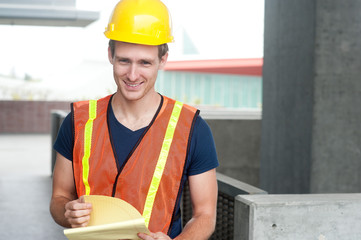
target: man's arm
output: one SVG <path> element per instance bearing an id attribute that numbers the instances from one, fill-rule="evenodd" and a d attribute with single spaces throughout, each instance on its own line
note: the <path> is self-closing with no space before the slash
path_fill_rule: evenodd
<path id="1" fill-rule="evenodd" d="M 206 240 L 211 236 L 215 229 L 216 217 L 217 199 L 218 189 L 216 177 L 216 170 L 212 169 L 204 173 L 196 175 L 189 176 L 189 182 L 190 192 L 192 204 L 193 215 L 191 219 L 185 226 L 182 232 L 179 236 L 174 239 L 181 240 L 185 239 L 190 240 Z M 163 233 L 159 232 L 160 233 L 151 233 L 150 235 L 142 234 L 138 236 L 145 240 L 162 239 L 171 239 Z"/>
<path id="2" fill-rule="evenodd" d="M 91 208 L 91 204 L 85 203 L 83 197 L 77 199 L 77 195 L 75 189 L 73 173 L 72 166 L 72 162 L 67 159 L 63 156 L 61 154 L 57 153 L 56 161 L 54 169 L 53 178 L 53 191 L 51 200 L 50 205 L 50 211 L 55 221 L 60 225 L 64 227 L 77 227 L 86 226 L 89 220 L 90 216 Z"/>
<path id="3" fill-rule="evenodd" d="M 189 183 L 193 214 L 192 218 L 185 226 L 181 234 L 176 238 L 177 240 L 186 239 L 195 239 L 200 240 L 207 239 L 211 236 L 214 231 L 216 222 L 216 217 L 217 199 L 218 189 L 216 177 L 216 170 L 214 169 L 198 175 L 189 176 Z"/>

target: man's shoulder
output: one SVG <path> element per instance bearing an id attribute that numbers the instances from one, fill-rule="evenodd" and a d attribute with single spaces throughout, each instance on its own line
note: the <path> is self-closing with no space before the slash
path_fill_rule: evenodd
<path id="1" fill-rule="evenodd" d="M 90 102 L 94 102 L 95 104 L 95 102 L 99 105 L 101 103 L 105 103 L 107 104 L 111 98 L 112 96 L 113 95 L 108 95 L 106 96 L 98 99 L 94 99 L 82 100 L 76 101 L 72 103 L 73 106 L 78 107 L 88 106 Z"/>
<path id="2" fill-rule="evenodd" d="M 203 119 L 201 115 L 197 115 L 197 116 L 196 120 L 195 125 L 194 127 L 197 132 L 200 132 L 201 137 L 204 133 L 208 132 L 207 133 L 211 133 L 211 131 L 210 127 L 206 121 L 207 120 Z M 206 134 L 208 135 L 210 134 Z"/>
<path id="3" fill-rule="evenodd" d="M 175 104 L 177 102 L 182 104 L 182 108 L 186 109 L 190 111 L 198 114 L 199 112 L 199 110 L 197 108 L 186 103 L 184 103 L 182 102 L 169 97 L 162 95 L 163 98 L 168 102 L 172 104 Z"/>

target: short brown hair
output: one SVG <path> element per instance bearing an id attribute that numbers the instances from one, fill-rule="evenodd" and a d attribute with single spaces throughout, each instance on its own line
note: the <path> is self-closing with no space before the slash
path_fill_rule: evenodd
<path id="1" fill-rule="evenodd" d="M 160 60 L 169 50 L 168 45 L 167 43 L 166 43 L 164 44 L 158 45 L 158 56 Z M 114 57 L 115 49 L 115 42 L 117 41 L 113 40 L 109 40 L 109 45 L 111 52 L 111 56 Z"/>

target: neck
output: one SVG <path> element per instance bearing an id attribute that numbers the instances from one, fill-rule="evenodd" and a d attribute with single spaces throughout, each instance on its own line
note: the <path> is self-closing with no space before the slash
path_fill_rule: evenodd
<path id="1" fill-rule="evenodd" d="M 124 99 L 118 91 L 112 98 L 112 106 L 116 119 L 122 124 L 126 127 L 134 131 L 140 129 L 149 125 L 155 114 L 159 106 L 161 100 L 161 96 L 156 92 L 153 94 L 149 94 L 141 99 L 133 101 L 128 101 Z"/>

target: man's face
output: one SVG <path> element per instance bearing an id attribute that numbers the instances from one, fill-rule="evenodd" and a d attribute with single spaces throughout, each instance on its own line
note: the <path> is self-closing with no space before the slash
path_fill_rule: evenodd
<path id="1" fill-rule="evenodd" d="M 167 60 L 167 54 L 160 59 L 158 56 L 158 46 L 153 46 L 119 42 L 115 42 L 115 47 L 114 56 L 112 57 L 109 48 L 108 54 L 109 60 L 113 66 L 113 75 L 118 88 L 118 92 L 122 96 L 124 100 L 133 101 L 139 100 L 148 95 L 156 93 L 154 87 L 158 72 L 159 69 L 163 68 Z"/>

